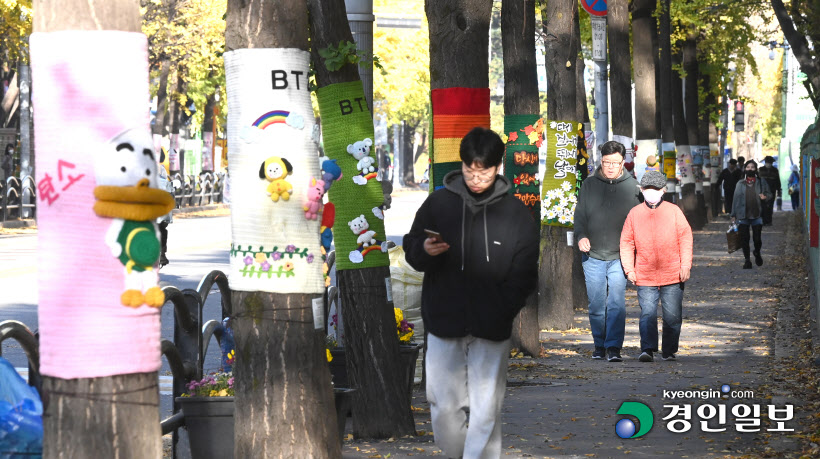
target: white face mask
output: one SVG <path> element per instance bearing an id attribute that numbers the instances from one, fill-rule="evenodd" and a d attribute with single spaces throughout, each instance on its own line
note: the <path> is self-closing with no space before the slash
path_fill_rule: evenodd
<path id="1" fill-rule="evenodd" d="M 663 190 L 649 189 L 643 189 L 642 192 L 645 201 L 650 204 L 656 204 L 660 202 L 663 196 L 664 192 Z"/>

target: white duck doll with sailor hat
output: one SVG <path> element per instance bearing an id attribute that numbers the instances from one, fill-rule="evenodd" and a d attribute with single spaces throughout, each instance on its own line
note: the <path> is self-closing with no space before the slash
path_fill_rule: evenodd
<path id="1" fill-rule="evenodd" d="M 152 139 L 147 129 L 133 128 L 116 135 L 97 156 L 94 165 L 96 185 L 94 192 L 96 200 L 94 211 L 99 216 L 113 219 L 105 236 L 105 242 L 112 254 L 123 264 L 125 273 L 125 288 L 121 296 L 121 304 L 131 307 L 138 307 L 144 304 L 153 307 L 161 307 L 165 301 L 164 294 L 157 284 L 156 266 L 160 255 L 159 231 L 155 219 L 172 211 L 175 203 L 171 195 L 157 186 L 157 164 Z"/>

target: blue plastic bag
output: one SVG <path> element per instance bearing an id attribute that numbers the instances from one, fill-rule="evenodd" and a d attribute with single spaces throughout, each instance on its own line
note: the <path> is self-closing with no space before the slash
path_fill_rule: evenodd
<path id="1" fill-rule="evenodd" d="M 25 457 L 30 458 L 37 458 L 42 456 L 43 427 L 42 422 L 43 407 L 39 394 L 33 387 L 29 386 L 6 359 L 0 357 L 0 459 Z"/>

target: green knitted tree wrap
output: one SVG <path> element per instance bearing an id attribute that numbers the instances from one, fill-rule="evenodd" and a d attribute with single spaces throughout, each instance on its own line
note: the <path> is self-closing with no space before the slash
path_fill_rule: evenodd
<path id="1" fill-rule="evenodd" d="M 540 220 L 540 181 L 537 176 L 539 167 L 538 154 L 538 147 L 531 141 L 526 132 L 527 128 L 535 125 L 541 116 L 525 114 L 526 115 L 506 115 L 504 119 L 504 133 L 507 137 L 506 142 L 504 164 L 505 175 L 512 184 L 511 193 L 528 207 L 536 220 Z"/>
<path id="2" fill-rule="evenodd" d="M 329 200 L 335 205 L 336 217 L 333 226 L 333 234 L 336 251 L 336 270 L 389 266 L 388 254 L 381 251 L 381 245 L 387 241 L 383 220 L 372 210 L 382 205 L 384 198 L 381 185 L 373 173 L 363 175 L 356 167 L 362 162 L 348 152 L 348 147 L 359 152 L 370 150 L 369 154 L 363 156 L 373 158 L 373 167 L 378 171 L 378 163 L 375 153 L 373 120 L 365 99 L 361 81 L 335 84 L 320 88 L 316 92 L 320 111 L 324 150 L 327 157 L 335 160 L 342 170 L 342 178 L 334 182 L 328 192 Z M 368 230 L 363 229 L 361 218 L 366 219 Z M 353 181 L 367 181 L 363 186 Z M 356 231 L 350 227 L 352 221 Z M 372 236 L 367 231 L 376 232 Z M 355 262 L 360 256 L 361 262 Z"/>

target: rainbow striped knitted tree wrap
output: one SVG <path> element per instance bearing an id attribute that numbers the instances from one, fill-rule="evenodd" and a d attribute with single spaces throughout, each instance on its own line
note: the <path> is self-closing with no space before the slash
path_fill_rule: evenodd
<path id="1" fill-rule="evenodd" d="M 478 126 L 490 129 L 489 98 L 489 88 L 471 88 L 455 87 L 453 88 L 432 89 L 431 97 L 432 101 L 433 123 L 432 131 L 433 135 L 430 174 L 430 182 L 431 192 L 443 186 L 443 177 L 450 171 L 460 169 L 461 165 L 459 150 L 461 139 L 473 128 Z"/>

